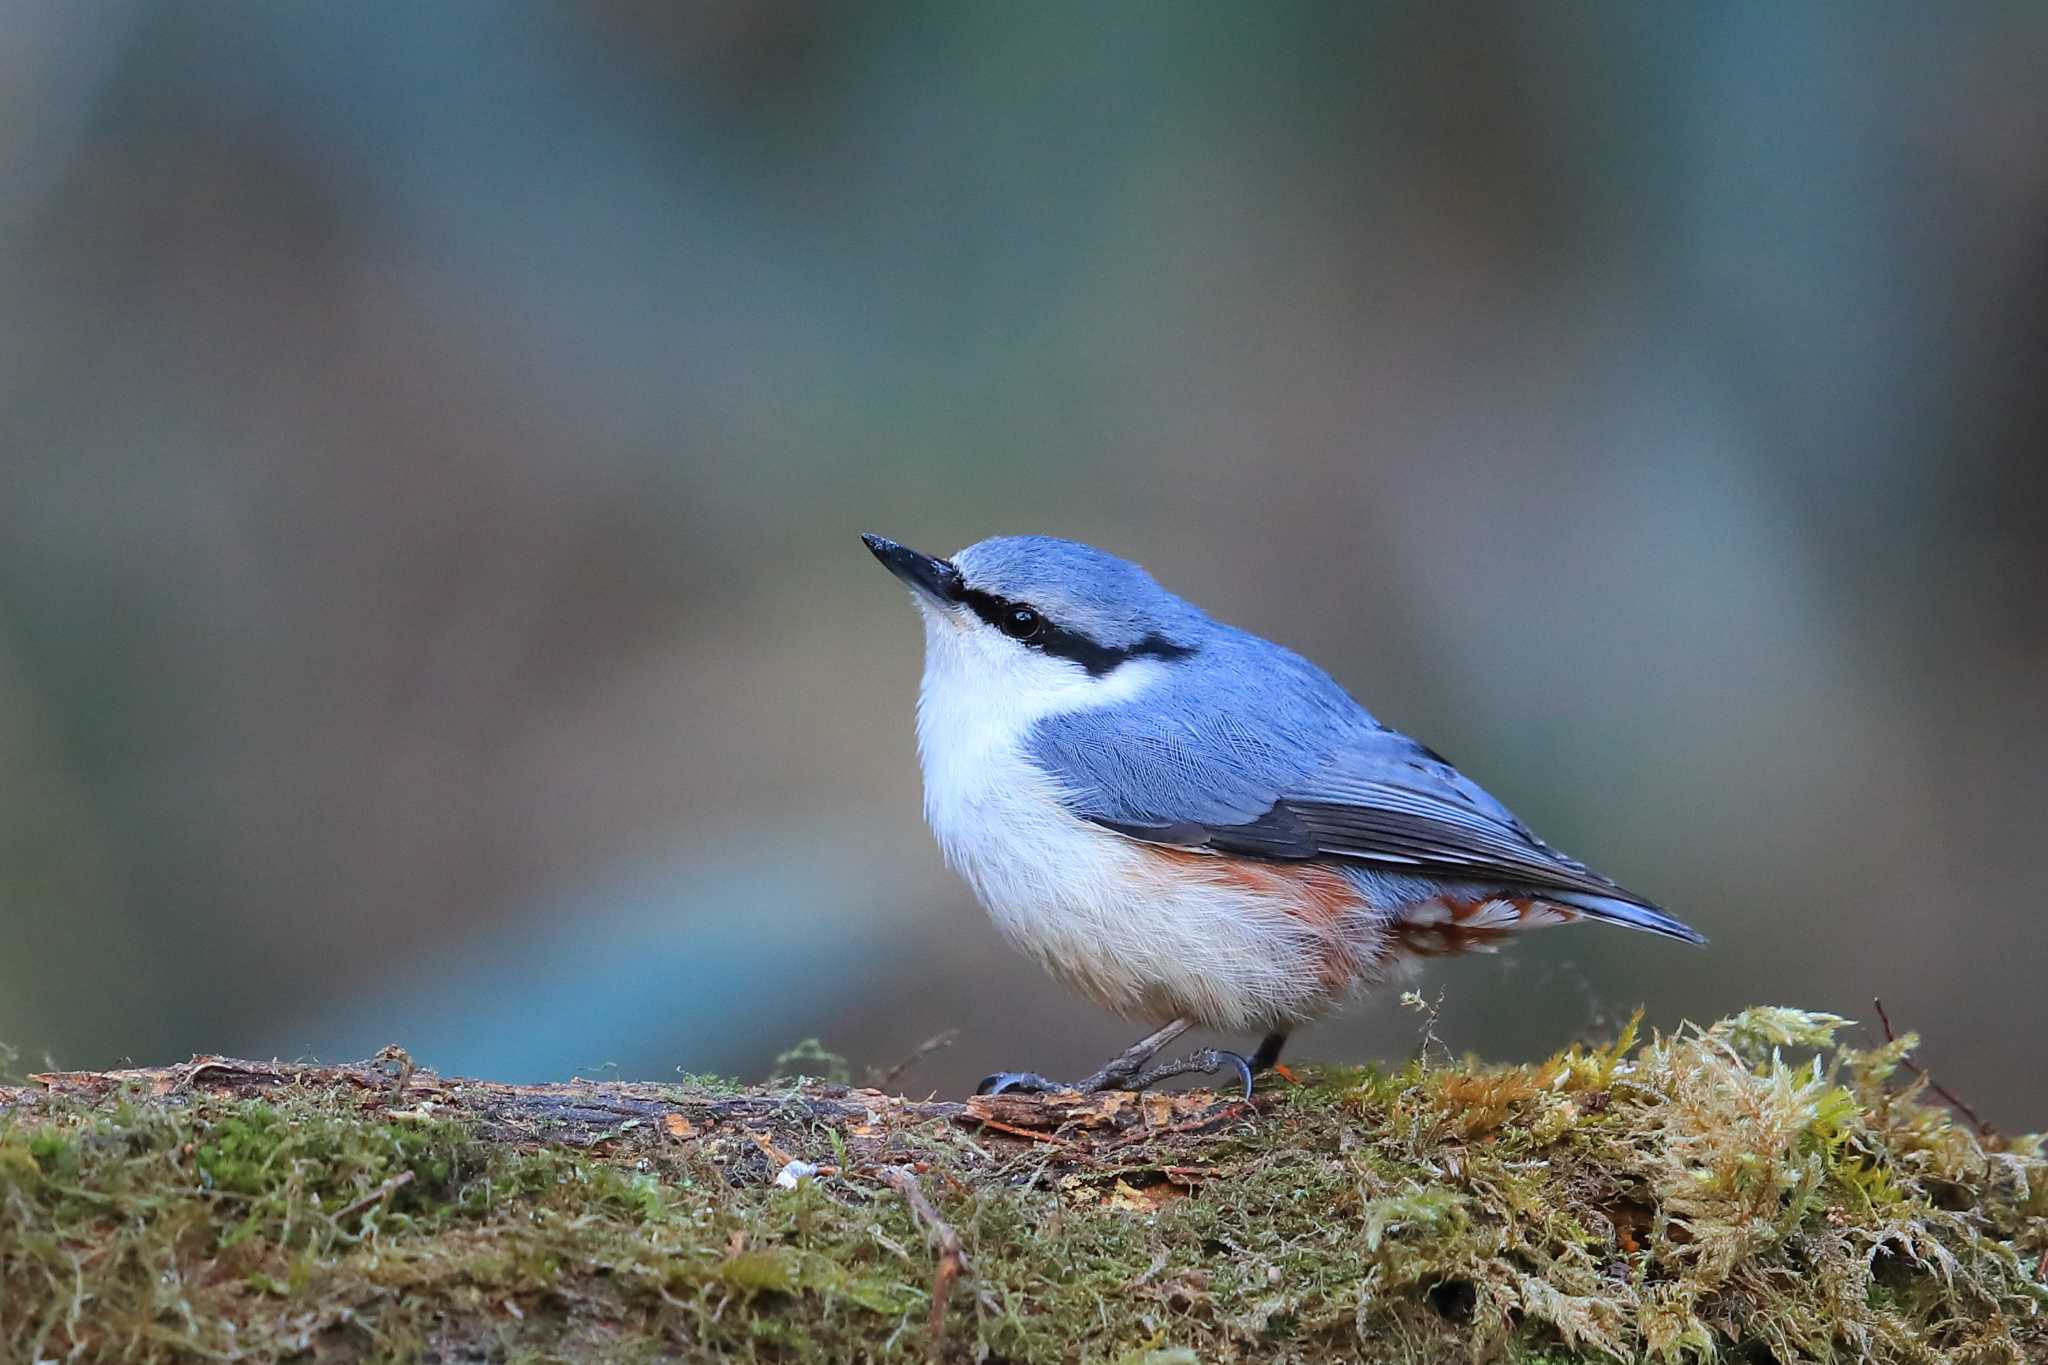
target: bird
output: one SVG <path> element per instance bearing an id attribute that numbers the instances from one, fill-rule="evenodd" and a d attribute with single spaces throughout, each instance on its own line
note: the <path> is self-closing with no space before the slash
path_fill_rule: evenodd
<path id="1" fill-rule="evenodd" d="M 1164 588 L 1141 566 L 1081 542 L 1036 535 L 990 537 L 942 559 L 867 532 L 865 546 L 909 590 L 923 621 L 925 659 L 915 720 L 926 817 L 947 862 L 970 886 L 1003 937 L 1084 998 L 1153 1029 L 1088 1076 L 1066 1084 L 1031 1071 L 999 1071 L 982 1080 L 977 1093 L 1140 1090 L 1174 1076 L 1234 1074 L 1249 1098 L 1255 1073 L 1272 1068 L 1293 1031 L 1423 959 L 1493 949 L 1521 930 L 1588 919 L 1700 944 L 1702 934 L 1551 845 L 1437 752 L 1381 722 L 1323 670 L 1292 650 L 1222 622 Z M 1157 1063 L 1165 1047 L 1193 1027 L 1261 1039 L 1251 1057 L 1216 1047 Z"/>

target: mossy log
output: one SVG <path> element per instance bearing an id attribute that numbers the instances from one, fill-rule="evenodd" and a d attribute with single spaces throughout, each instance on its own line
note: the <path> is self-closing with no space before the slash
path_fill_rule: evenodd
<path id="1" fill-rule="evenodd" d="M 1870 1050 L 1833 1049 L 1834 1017 L 1761 1008 L 1709 1028 L 1572 1049 L 1534 1067 L 1417 1061 L 1399 1069 L 1314 1070 L 1274 1079 L 1249 1101 L 1208 1093 L 916 1100 L 825 1082 L 745 1089 L 718 1082 L 507 1085 L 435 1076 L 394 1050 L 364 1065 L 325 1067 L 202 1057 L 180 1067 L 41 1075 L 0 1092 L 0 1360 L 959 1360 L 1175 1362 L 1221 1360 L 2048 1360 L 2048 1165 L 2037 1139 L 1997 1139 L 1924 1100 L 1903 1040 Z"/>

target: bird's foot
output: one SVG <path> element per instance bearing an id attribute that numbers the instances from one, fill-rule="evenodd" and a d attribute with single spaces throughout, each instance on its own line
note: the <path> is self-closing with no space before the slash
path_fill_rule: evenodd
<path id="1" fill-rule="evenodd" d="M 1242 1097 L 1249 1100 L 1253 1093 L 1253 1069 L 1251 1063 L 1241 1055 L 1227 1050 L 1206 1048 L 1179 1059 L 1167 1062 L 1129 1078 L 1124 1087 L 1135 1091 L 1144 1089 L 1162 1080 L 1189 1074 L 1213 1075 L 1233 1070 L 1242 1087 Z"/>
<path id="2" fill-rule="evenodd" d="M 1192 1021 L 1177 1018 L 1134 1043 L 1088 1076 L 1074 1083 L 1053 1082 L 1035 1072 L 998 1072 L 985 1077 L 977 1087 L 976 1094 L 1039 1093 L 1070 1090 L 1085 1093 L 1144 1088 L 1135 1079 L 1160 1049 L 1189 1028 Z M 1163 1069 L 1160 1075 L 1177 1075 L 1196 1068 L 1182 1066 L 1179 1070 Z M 1234 1054 L 1208 1052 L 1200 1055 L 1220 1057 Z M 1245 1069 L 1244 1059 L 1235 1058 L 1240 1071 Z M 1247 1090 L 1249 1094 L 1249 1072 L 1245 1071 Z M 1212 1062 L 1209 1068 L 1213 1070 L 1218 1063 Z"/>
<path id="3" fill-rule="evenodd" d="M 1082 1087 L 1069 1083 L 1054 1081 L 1030 1071 L 1001 1071 L 983 1078 L 976 1087 L 976 1095 L 998 1095 L 1006 1093 L 1027 1094 L 1041 1094 L 1057 1091 L 1082 1089 Z"/>
<path id="4" fill-rule="evenodd" d="M 1041 1094 L 1059 1091 L 1074 1091 L 1086 1094 L 1110 1091 L 1141 1091 L 1163 1080 L 1190 1074 L 1214 1075 L 1233 1070 L 1242 1087 L 1243 1097 L 1249 1099 L 1253 1092 L 1253 1069 L 1251 1063 L 1238 1053 L 1211 1047 L 1143 1071 L 1131 1066 L 1108 1067 L 1076 1082 L 1053 1081 L 1035 1072 L 1019 1071 L 996 1072 L 982 1079 L 976 1090 L 976 1095 Z"/>
<path id="5" fill-rule="evenodd" d="M 1131 1083 L 1149 1057 L 1132 1057 L 1125 1053 L 1088 1076 L 1073 1082 L 1054 1081 L 1030 1071 L 1007 1071 L 994 1073 L 982 1079 L 976 1089 L 976 1094 L 1039 1094 L 1057 1091 L 1071 1091 L 1086 1094 L 1143 1088 Z"/>

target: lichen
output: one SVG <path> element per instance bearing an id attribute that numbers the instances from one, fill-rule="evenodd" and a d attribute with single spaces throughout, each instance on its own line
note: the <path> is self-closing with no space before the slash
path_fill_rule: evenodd
<path id="1" fill-rule="evenodd" d="M 942 1342 L 950 1358 L 1021 1361 L 1458 1360 L 2026 1361 L 2048 1359 L 2048 1163 L 2039 1140 L 1986 1138 L 1928 1099 L 1904 1061 L 1912 1039 L 1869 1050 L 1835 1047 L 1835 1017 L 1775 1009 L 1640 1041 L 1638 1030 L 1525 1067 L 1416 1061 L 1399 1068 L 1308 1070 L 1192 1122 L 1036 1131 L 971 1115 L 816 1119 L 795 1090 L 761 1096 L 756 1118 L 626 1120 L 591 1146 L 572 1146 L 490 1124 L 457 1104 L 415 1104 L 360 1084 L 288 1084 L 257 1095 L 124 1083 L 105 1093 L 18 1093 L 0 1109 L 0 1338 L 27 1360 L 901 1360 L 926 1360 L 933 1261 L 925 1226 L 876 1173 L 882 1161 L 912 1168 L 967 1255 Z M 795 1158 L 819 1168 L 784 1189 L 773 1180 Z M 686 1085 L 663 1089 L 679 1103 L 704 1100 Z"/>

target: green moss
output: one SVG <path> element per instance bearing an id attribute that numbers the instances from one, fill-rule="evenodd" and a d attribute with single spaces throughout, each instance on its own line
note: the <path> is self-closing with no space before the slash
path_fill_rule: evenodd
<path id="1" fill-rule="evenodd" d="M 948 1351 L 1000 1361 L 1499 1360 L 1551 1365 L 1610 1359 L 2011 1361 L 2048 1359 L 2048 1294 L 2036 1276 L 2048 1245 L 2048 1163 L 2037 1140 L 1981 1140 L 1902 1080 L 1900 1045 L 1826 1054 L 1839 1019 L 1759 1009 L 1705 1030 L 1570 1050 L 1536 1066 L 1432 1065 L 1321 1071 L 1263 1094 L 1258 1112 L 1111 1138 L 1078 1129 L 1044 1143 L 941 1119 L 820 1121 L 778 1097 L 743 1116 L 676 1126 L 628 1119 L 593 1151 L 494 1130 L 457 1104 L 398 1111 L 363 1086 L 285 1087 L 257 1099 L 177 1092 L 21 1103 L 0 1118 L 0 1334 L 22 1357 L 156 1361 L 333 1357 L 368 1360 L 924 1360 L 934 1261 L 923 1226 L 873 1174 L 881 1163 L 924 1162 L 923 1187 L 960 1236 L 969 1263 L 948 1314 Z M 772 1182 L 788 1156 L 840 1168 L 785 1189 Z"/>

